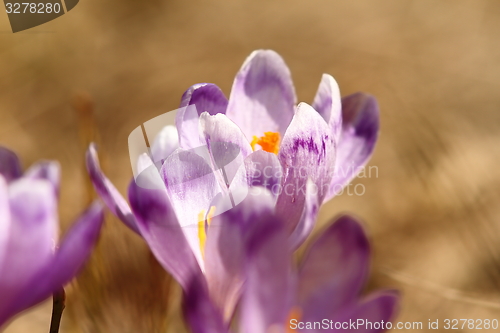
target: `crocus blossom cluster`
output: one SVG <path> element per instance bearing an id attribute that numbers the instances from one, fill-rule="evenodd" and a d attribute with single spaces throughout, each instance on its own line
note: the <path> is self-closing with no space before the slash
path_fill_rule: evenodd
<path id="1" fill-rule="evenodd" d="M 163 185 L 157 188 L 145 188 L 133 180 L 130 185 L 128 195 L 131 207 L 100 170 L 95 146 L 90 147 L 87 156 L 87 167 L 97 192 L 113 213 L 132 229 L 144 238 L 159 261 L 187 291 L 193 279 L 205 281 L 212 302 L 221 310 L 226 323 L 231 318 L 245 279 L 243 250 L 237 251 L 237 240 L 213 225 L 219 215 L 236 213 L 235 209 L 224 209 L 230 201 L 233 207 L 241 201 L 234 202 L 235 195 L 243 188 L 248 190 L 245 201 L 257 191 L 265 190 L 273 212 L 282 222 L 288 238 L 281 246 L 293 250 L 302 244 L 312 230 L 320 204 L 329 200 L 356 175 L 368 160 L 374 148 L 378 132 L 378 109 L 375 99 L 368 95 L 359 93 L 341 99 L 337 83 L 330 75 L 324 74 L 312 104 L 297 103 L 290 71 L 280 56 L 273 51 L 261 50 L 251 54 L 236 76 L 229 100 L 215 84 L 197 84 L 188 89 L 183 96 L 176 118 L 176 127 L 169 126 L 159 133 L 151 148 L 151 155 L 139 157 L 138 168 L 141 172 L 159 163 L 158 181 Z M 224 171 L 220 166 L 227 165 L 228 147 L 237 147 L 238 155 Z M 244 212 L 256 218 L 259 216 L 258 204 L 254 210 Z M 228 253 L 234 253 L 234 257 L 226 258 Z M 236 214 L 233 219 L 243 218 Z"/>
<path id="2" fill-rule="evenodd" d="M 60 167 L 57 162 L 41 162 L 34 165 L 23 174 L 17 155 L 13 152 L 0 146 L 0 328 L 13 316 L 26 309 L 39 303 L 58 291 L 76 275 L 89 256 L 100 231 L 103 219 L 102 205 L 95 203 L 79 217 L 62 242 L 58 246 L 58 218 L 57 205 L 59 190 Z"/>
<path id="3" fill-rule="evenodd" d="M 318 332 L 325 330 L 349 330 L 351 323 L 359 324 L 359 320 L 376 324 L 378 330 L 368 326 L 357 327 L 356 332 L 381 332 L 381 327 L 388 327 L 397 309 L 398 293 L 391 290 L 377 291 L 367 296 L 360 295 L 368 276 L 370 259 L 370 245 L 362 226 L 355 218 L 345 215 L 334 221 L 311 243 L 297 268 L 293 266 L 290 249 L 285 246 L 288 236 L 284 223 L 272 210 L 265 195 L 261 194 L 243 202 L 237 207 L 214 218 L 212 224 L 219 234 L 218 240 L 210 247 L 214 251 L 230 238 L 236 252 L 226 253 L 222 256 L 226 264 L 238 261 L 244 268 L 246 278 L 239 308 L 237 331 L 243 333 Z M 183 308 L 189 325 L 193 333 L 230 333 L 229 326 L 221 314 L 218 306 L 214 304 L 205 285 L 194 277 L 185 294 Z M 255 209 L 260 213 L 253 213 Z"/>

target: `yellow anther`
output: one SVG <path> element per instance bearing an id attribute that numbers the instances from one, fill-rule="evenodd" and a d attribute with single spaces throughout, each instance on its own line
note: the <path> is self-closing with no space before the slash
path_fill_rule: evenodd
<path id="1" fill-rule="evenodd" d="M 205 249 L 206 237 L 207 237 L 205 221 L 208 226 L 209 226 L 211 222 L 213 215 L 215 212 L 215 206 L 211 206 L 207 214 L 205 214 L 205 210 L 201 210 L 198 214 L 198 231 L 199 243 L 202 256 L 204 258 Z M 206 220 L 205 218 L 206 215 Z"/>
<path id="2" fill-rule="evenodd" d="M 253 139 L 250 144 L 251 144 L 252 149 L 255 150 L 255 145 L 258 144 L 262 149 L 263 150 L 272 153 L 277 154 L 279 150 L 280 140 L 280 133 L 276 132 L 266 132 L 265 131 L 264 136 L 261 137 L 253 136 Z"/>

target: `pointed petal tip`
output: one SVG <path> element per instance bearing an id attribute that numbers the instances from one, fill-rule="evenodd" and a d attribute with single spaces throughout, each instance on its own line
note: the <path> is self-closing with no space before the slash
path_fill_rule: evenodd
<path id="1" fill-rule="evenodd" d="M 139 234 L 140 233 L 136 225 L 136 221 L 127 202 L 119 192 L 104 174 L 101 169 L 95 144 L 91 144 L 88 149 L 86 155 L 86 162 L 87 170 L 94 188 L 111 212 L 126 224 L 130 229 Z"/>
<path id="2" fill-rule="evenodd" d="M 22 176 L 22 169 L 19 157 L 15 152 L 5 147 L 0 145 L 0 172 L 8 182 L 16 179 Z"/>

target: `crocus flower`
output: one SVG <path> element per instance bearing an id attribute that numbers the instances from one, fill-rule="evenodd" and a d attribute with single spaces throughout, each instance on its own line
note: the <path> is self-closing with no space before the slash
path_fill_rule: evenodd
<path id="1" fill-rule="evenodd" d="M 41 162 L 34 165 L 23 174 L 18 157 L 10 150 L 0 147 L 0 328 L 12 317 L 22 311 L 39 303 L 58 291 L 76 275 L 89 256 L 99 233 L 103 219 L 102 205 L 95 203 L 79 217 L 62 242 L 58 246 L 58 222 L 57 203 L 59 188 L 60 168 L 57 162 Z"/>
<path id="2" fill-rule="evenodd" d="M 368 277 L 370 258 L 370 246 L 362 226 L 352 217 L 346 215 L 339 218 L 325 229 L 311 244 L 297 268 L 292 267 L 290 249 L 283 245 L 287 240 L 287 234 L 279 217 L 260 207 L 260 212 L 251 216 L 252 220 L 245 219 L 245 214 L 237 223 L 229 217 L 220 221 L 221 231 L 236 224 L 245 229 L 246 237 L 239 237 L 243 245 L 238 248 L 245 252 L 241 265 L 245 267 L 246 280 L 242 294 L 237 326 L 240 333 L 317 332 L 326 331 L 381 332 L 391 327 L 390 322 L 395 314 L 399 298 L 397 292 L 390 290 L 380 290 L 365 296 L 360 295 Z M 184 310 L 187 321 L 193 333 L 224 333 L 230 331 L 204 285 L 194 279 L 184 295 Z"/>
<path id="3" fill-rule="evenodd" d="M 176 127 L 168 126 L 155 137 L 150 156 L 141 156 L 137 164 L 139 172 L 148 173 L 160 187 L 146 188 L 133 181 L 129 188 L 129 199 L 132 209 L 100 169 L 95 148 L 91 146 L 87 154 L 87 167 L 96 190 L 112 212 L 128 226 L 143 237 L 164 267 L 186 289 L 192 275 L 204 274 L 216 304 L 223 307 L 225 319 L 230 317 L 241 286 L 241 273 L 233 270 L 224 277 L 211 277 L 208 267 L 219 260 L 208 256 L 206 248 L 210 238 L 209 225 L 214 215 L 226 210 L 228 201 L 234 206 L 241 202 L 234 197 L 243 188 L 264 187 L 270 190 L 269 202 L 285 223 L 289 236 L 288 244 L 293 250 L 301 245 L 311 232 L 320 205 L 333 197 L 336 191 L 350 181 L 364 165 L 373 151 L 378 131 L 378 107 L 372 96 L 360 93 L 341 99 L 337 84 L 331 76 L 324 74 L 312 106 L 305 103 L 297 104 L 290 72 L 281 57 L 273 51 L 255 51 L 245 62 L 235 79 L 229 101 L 215 84 L 196 84 L 184 93 L 176 119 Z M 236 147 L 238 152 L 235 156 L 228 147 Z M 226 285 L 224 291 L 215 286 L 220 283 Z M 154 165 L 159 165 L 160 172 L 155 171 Z M 232 251 L 229 246 L 223 251 Z"/>

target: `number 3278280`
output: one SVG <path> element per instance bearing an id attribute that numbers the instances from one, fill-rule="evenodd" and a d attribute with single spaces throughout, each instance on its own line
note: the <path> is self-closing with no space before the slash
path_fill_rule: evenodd
<path id="1" fill-rule="evenodd" d="M 60 13 L 61 9 L 61 5 L 58 3 L 53 4 L 51 3 L 5 3 L 7 14 L 15 13 L 13 14 L 30 13 L 34 14 L 37 13 L 43 14 L 44 13 Z"/>

